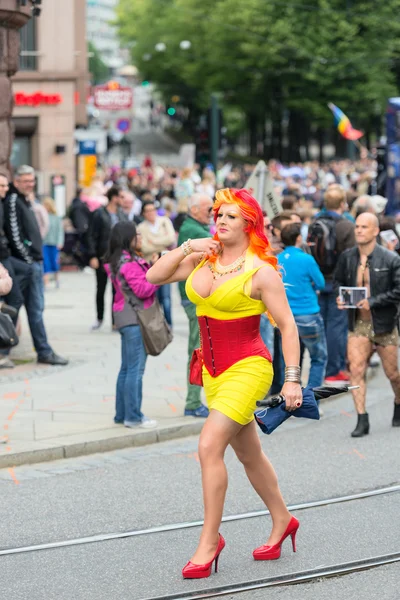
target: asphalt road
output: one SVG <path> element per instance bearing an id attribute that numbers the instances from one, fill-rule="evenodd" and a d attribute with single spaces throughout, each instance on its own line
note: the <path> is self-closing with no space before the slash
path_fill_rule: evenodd
<path id="1" fill-rule="evenodd" d="M 255 563 L 250 552 L 267 538 L 270 524 L 268 516 L 225 523 L 220 528 L 228 543 L 221 556 L 219 573 L 204 581 L 183 581 L 179 572 L 195 548 L 199 530 L 194 528 L 128 538 L 81 546 L 0 557 L 1 596 L 10 600 L 101 600 L 118 598 L 138 600 L 201 589 L 340 563 L 400 551 L 399 493 L 296 512 L 301 523 L 297 553 L 293 555 L 289 542 L 285 544 L 281 560 L 270 563 Z M 120 532 L 201 519 L 202 511 L 199 467 L 195 437 L 184 440 L 55 462 L 16 468 L 14 472 L 0 471 L 0 549 L 63 540 L 101 533 Z M 276 467 L 287 504 L 292 504 L 344 495 L 400 483 L 399 430 L 391 428 L 392 396 L 385 378 L 378 376 L 370 385 L 368 404 L 371 422 L 371 435 L 356 441 L 349 436 L 355 421 L 351 401 L 347 396 L 324 404 L 325 415 L 319 423 L 292 419 L 271 436 L 263 436 L 263 446 Z M 400 564 L 315 583 L 243 593 L 230 597 L 242 600 L 277 599 L 350 600 L 398 600 L 400 596 Z M 265 508 L 249 485 L 232 452 L 228 452 L 227 461 L 230 479 L 225 516 Z"/>

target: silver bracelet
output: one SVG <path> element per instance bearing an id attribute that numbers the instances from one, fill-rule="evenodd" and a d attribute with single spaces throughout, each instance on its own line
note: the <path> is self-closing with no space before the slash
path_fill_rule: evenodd
<path id="1" fill-rule="evenodd" d="M 292 383 L 301 384 L 301 379 L 299 378 L 293 378 L 285 377 L 284 382 L 285 383 L 289 382 Z"/>
<path id="2" fill-rule="evenodd" d="M 285 367 L 285 382 L 289 382 L 301 384 L 301 370 L 300 366 L 287 366 L 289 367 Z"/>

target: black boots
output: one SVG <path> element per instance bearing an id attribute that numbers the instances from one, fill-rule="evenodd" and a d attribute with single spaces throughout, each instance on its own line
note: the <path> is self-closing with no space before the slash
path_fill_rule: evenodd
<path id="1" fill-rule="evenodd" d="M 351 437 L 361 437 L 368 434 L 369 432 L 369 422 L 368 413 L 364 413 L 366 414 L 358 414 L 358 418 L 356 427 L 352 433 L 351 432 Z M 400 421 L 399 424 L 400 426 Z"/>
<path id="2" fill-rule="evenodd" d="M 392 426 L 395 427 L 400 427 L 400 404 L 395 404 L 394 407 L 394 413 L 392 422 Z"/>
<path id="3" fill-rule="evenodd" d="M 358 414 L 358 418 L 356 427 L 352 433 L 351 432 L 351 437 L 362 437 L 369 433 L 369 420 L 368 413 L 363 414 Z M 400 427 L 400 404 L 394 403 L 394 412 L 392 422 L 392 427 Z"/>

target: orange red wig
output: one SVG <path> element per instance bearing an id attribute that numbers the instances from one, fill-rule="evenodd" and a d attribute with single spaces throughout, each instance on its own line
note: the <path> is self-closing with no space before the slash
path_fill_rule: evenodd
<path id="1" fill-rule="evenodd" d="M 264 225 L 264 219 L 261 208 L 255 198 L 245 189 L 238 189 L 227 188 L 216 191 L 216 199 L 213 206 L 214 222 L 216 222 L 219 210 L 222 204 L 233 204 L 237 205 L 243 218 L 246 222 L 245 232 L 249 235 L 250 245 L 250 250 L 262 260 L 270 264 L 277 270 L 277 258 L 271 255 L 269 242 L 265 234 Z M 216 260 L 215 256 L 207 258 L 212 262 Z M 218 239 L 218 235 L 215 234 L 214 239 Z"/>

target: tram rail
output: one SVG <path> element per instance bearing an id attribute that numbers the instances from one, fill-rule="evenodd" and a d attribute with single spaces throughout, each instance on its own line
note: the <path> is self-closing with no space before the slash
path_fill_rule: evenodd
<path id="1" fill-rule="evenodd" d="M 150 597 L 142 600 L 202 600 L 208 598 L 216 598 L 269 588 L 285 586 L 312 582 L 334 577 L 343 576 L 395 563 L 400 561 L 400 552 L 379 556 L 333 565 L 325 566 L 299 572 L 232 584 L 212 587 L 205 589 L 192 591 L 184 593 L 163 594 L 162 596 Z"/>
<path id="2" fill-rule="evenodd" d="M 88 544 L 148 535 L 157 534 L 202 526 L 203 520 L 196 521 L 168 524 L 160 526 L 123 532 L 107 533 L 60 541 L 10 548 L 0 549 L 0 557 L 32 552 L 65 548 Z M 370 498 L 400 492 L 400 485 L 393 485 L 354 494 L 290 505 L 288 507 L 289 511 L 300 511 Z M 269 510 L 262 510 L 224 516 L 222 522 L 224 523 L 237 521 L 265 516 L 269 514 Z"/>

